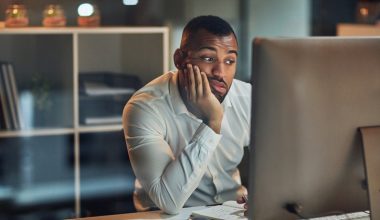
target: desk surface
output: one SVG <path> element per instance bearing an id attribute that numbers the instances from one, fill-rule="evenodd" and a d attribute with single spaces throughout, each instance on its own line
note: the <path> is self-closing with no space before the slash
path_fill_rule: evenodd
<path id="1" fill-rule="evenodd" d="M 76 220 L 119 220 L 142 219 L 154 219 L 177 220 L 185 220 L 190 218 L 192 211 L 204 209 L 206 206 L 199 206 L 197 207 L 183 208 L 178 215 L 170 215 L 166 214 L 161 211 L 140 212 L 114 215 L 101 216 L 93 217 L 80 218 Z M 353 213 L 345 215 L 333 216 L 316 218 L 313 220 L 370 220 L 370 216 L 362 216 L 367 213 L 361 212 L 356 212 L 358 213 Z"/>
<path id="2" fill-rule="evenodd" d="M 177 220 L 182 220 L 189 219 L 191 215 L 192 211 L 203 209 L 206 207 L 204 206 L 197 206 L 199 207 L 195 207 L 183 208 L 178 215 L 170 215 L 166 214 L 159 210 L 158 211 L 140 212 L 123 214 L 113 215 L 102 216 L 94 217 L 80 218 L 80 220 L 119 220 L 140 219 L 156 219 Z"/>

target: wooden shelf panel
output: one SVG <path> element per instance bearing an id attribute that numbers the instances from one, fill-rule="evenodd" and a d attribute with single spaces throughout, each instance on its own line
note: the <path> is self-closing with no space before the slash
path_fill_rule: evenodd
<path id="1" fill-rule="evenodd" d="M 337 36 L 380 36 L 380 26 L 371 25 L 359 24 L 338 24 L 337 29 Z"/>
<path id="2" fill-rule="evenodd" d="M 114 34 L 129 33 L 127 34 L 140 33 L 168 33 L 169 30 L 168 27 L 101 27 L 93 28 L 71 27 L 56 28 L 40 27 L 27 27 L 23 28 L 0 28 L 0 34 L 71 34 L 75 33 L 84 34 L 103 34 L 107 33 Z"/>

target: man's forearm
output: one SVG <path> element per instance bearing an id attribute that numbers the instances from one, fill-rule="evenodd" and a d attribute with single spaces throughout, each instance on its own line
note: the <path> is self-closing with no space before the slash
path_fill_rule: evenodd
<path id="1" fill-rule="evenodd" d="M 142 184 L 152 200 L 159 208 L 168 213 L 173 214 L 179 211 L 194 191 L 198 186 L 206 170 L 207 165 L 214 151 L 220 140 L 220 135 L 215 134 L 214 131 L 209 128 L 204 124 L 201 124 L 193 138 L 187 146 L 183 150 L 181 154 L 176 158 L 169 159 L 163 150 L 165 146 L 152 146 L 144 152 L 143 147 L 130 152 L 132 161 L 136 158 L 141 157 L 139 154 L 146 154 L 149 150 L 150 158 L 158 158 L 155 160 L 143 161 L 136 161 L 133 165 L 137 177 Z"/>

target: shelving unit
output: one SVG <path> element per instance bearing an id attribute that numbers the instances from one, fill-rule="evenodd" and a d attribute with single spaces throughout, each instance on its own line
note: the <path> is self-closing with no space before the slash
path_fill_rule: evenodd
<path id="1" fill-rule="evenodd" d="M 88 209 L 82 205 L 84 200 L 93 202 L 102 194 L 100 185 L 91 185 L 108 172 L 110 177 L 101 180 L 106 190 L 107 179 L 119 182 L 117 188 L 122 188 L 122 184 L 126 184 L 126 175 L 133 179 L 133 174 L 130 168 L 118 170 L 118 166 L 129 166 L 122 130 L 122 123 L 98 125 L 83 124 L 80 119 L 81 103 L 80 99 L 79 76 L 93 72 L 110 72 L 138 76 L 143 85 L 169 69 L 169 31 L 167 27 L 124 27 L 80 28 L 35 28 L 0 29 L 0 61 L 11 62 L 15 69 L 15 75 L 18 88 L 20 107 L 25 124 L 25 128 L 18 130 L 0 130 L 0 168 L 3 162 L 3 168 L 19 162 L 16 170 L 0 170 L 0 205 L 2 202 L 1 189 L 13 187 L 23 193 L 40 185 L 53 186 L 59 182 L 72 183 L 64 189 L 68 192 L 75 192 L 75 195 L 66 197 L 75 199 L 75 216 L 79 216 Z M 34 158 L 40 158 L 38 167 L 42 168 L 45 163 L 45 170 L 38 171 L 33 168 Z M 21 152 L 19 158 L 12 156 L 17 161 L 11 161 L 7 158 L 15 152 Z M 53 155 L 35 156 L 49 150 L 53 152 Z M 31 194 L 30 200 L 39 199 L 43 202 L 43 197 L 35 197 Z M 73 176 L 70 180 L 60 178 L 61 173 L 64 176 Z M 133 189 L 133 184 L 125 187 L 124 192 Z M 21 186 L 25 178 L 30 186 Z M 96 168 L 98 161 L 103 161 L 104 165 Z M 99 104 L 99 110 L 109 108 Z M 33 153 L 35 147 L 42 151 Z M 19 172 L 15 178 L 11 172 Z M 60 200 L 58 195 L 53 200 Z M 45 176 L 44 171 L 50 174 Z M 66 218 L 74 216 L 63 216 Z"/>

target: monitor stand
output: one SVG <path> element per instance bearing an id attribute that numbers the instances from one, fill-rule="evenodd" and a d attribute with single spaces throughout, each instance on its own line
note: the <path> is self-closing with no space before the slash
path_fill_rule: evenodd
<path id="1" fill-rule="evenodd" d="M 370 213 L 371 219 L 376 220 L 380 220 L 380 159 L 380 126 L 375 126 L 371 127 L 361 127 L 360 131 L 362 139 L 364 156 L 364 164 L 365 168 L 368 187 L 368 193 L 370 208 Z"/>

